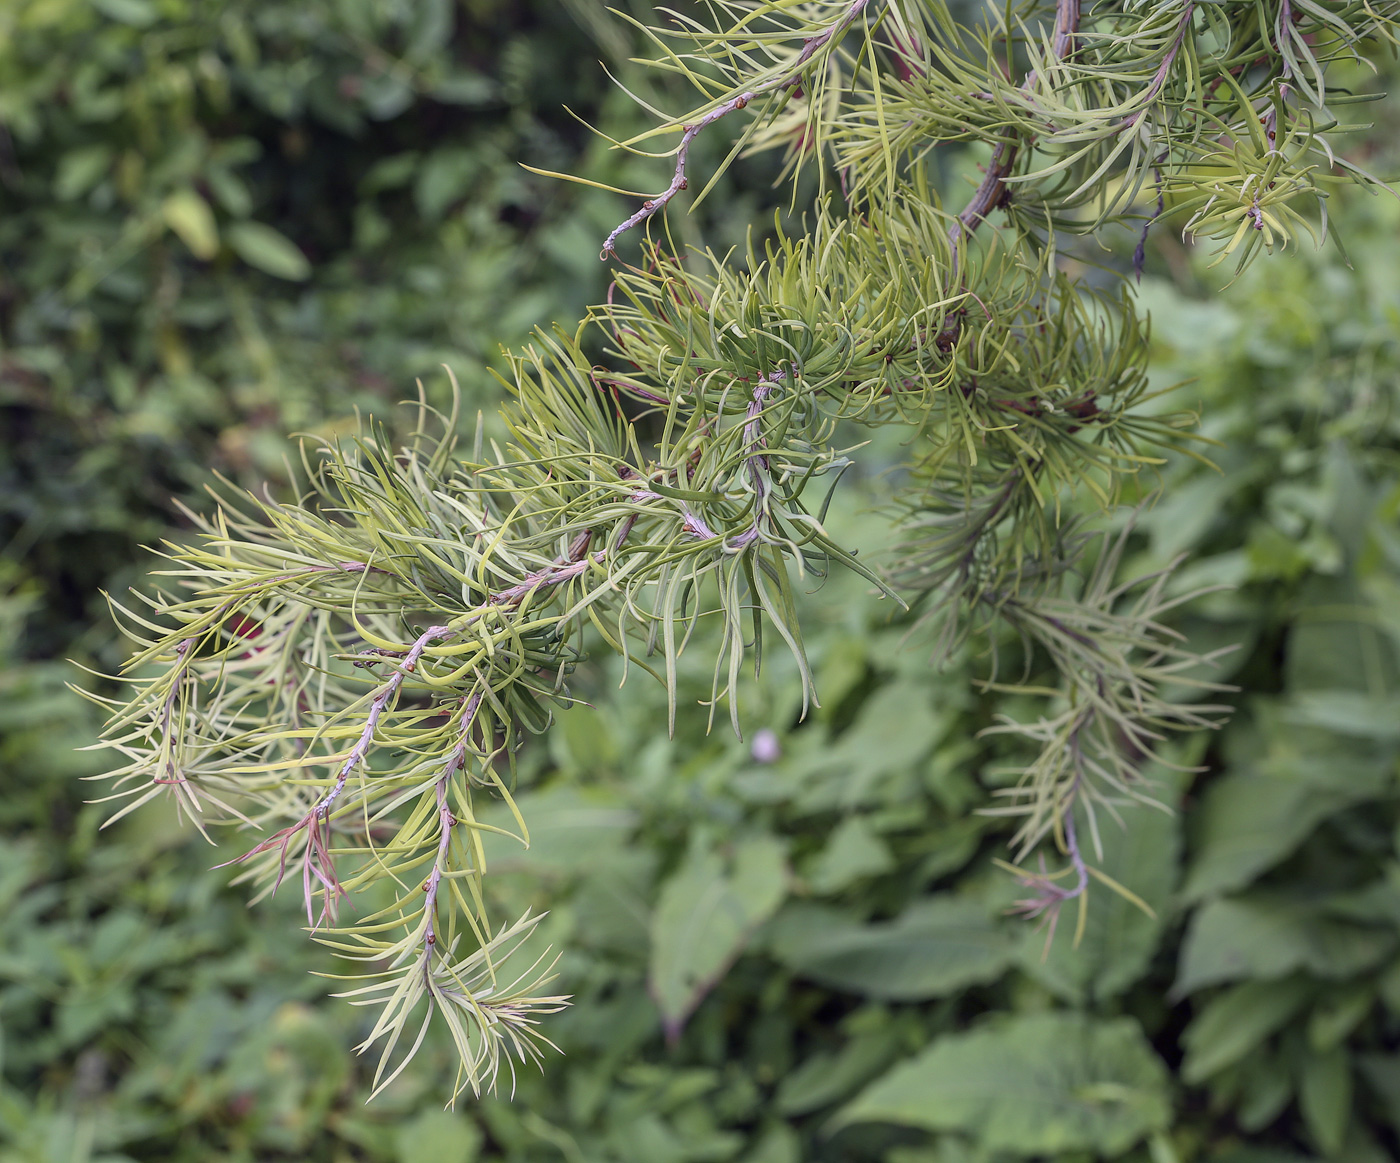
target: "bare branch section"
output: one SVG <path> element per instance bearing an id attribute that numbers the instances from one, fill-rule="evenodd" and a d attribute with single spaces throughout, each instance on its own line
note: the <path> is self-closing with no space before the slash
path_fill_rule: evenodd
<path id="1" fill-rule="evenodd" d="M 616 227 L 607 237 L 600 253 L 600 260 L 605 261 L 616 255 L 616 244 L 622 235 L 661 211 L 677 194 L 689 186 L 687 171 L 689 150 L 696 137 L 707 127 L 731 113 L 742 109 L 759 96 L 797 86 L 808 65 L 821 50 L 837 41 L 869 5 L 870 0 L 853 0 L 847 12 L 822 33 L 807 38 L 790 72 L 744 91 L 704 115 L 692 124 L 683 126 L 682 138 L 677 148 L 675 169 L 670 185 L 655 197 L 644 202 L 641 208 Z"/>

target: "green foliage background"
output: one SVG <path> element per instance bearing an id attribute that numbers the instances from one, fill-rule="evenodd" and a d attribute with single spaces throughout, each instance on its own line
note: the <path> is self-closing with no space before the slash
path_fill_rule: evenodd
<path id="1" fill-rule="evenodd" d="M 667 742 L 665 693 L 600 662 L 585 681 L 598 706 L 572 709 L 524 759 L 520 795 L 535 845 L 496 853 L 501 914 L 540 906 L 574 1007 L 547 1027 L 563 1051 L 505 1095 L 441 1111 L 452 1071 L 446 1046 L 432 1046 L 369 1108 L 366 1065 L 348 1051 L 366 1024 L 310 974 L 327 962 L 298 932 L 291 896 L 248 910 L 207 847 L 151 811 L 98 836 L 102 810 L 83 804 L 96 763 L 71 748 L 97 729 L 60 658 L 111 659 L 97 590 L 124 587 L 145 565 L 136 548 L 179 522 L 169 497 L 196 498 L 212 467 L 244 483 L 281 480 L 288 431 L 336 432 L 359 406 L 385 418 L 418 376 L 438 390 L 447 363 L 474 405 L 490 407 L 489 364 L 535 322 L 573 318 L 605 289 L 597 241 L 622 215 L 613 195 L 534 178 L 516 160 L 624 186 L 654 186 L 658 170 L 600 149 L 560 107 L 615 129 L 638 121 L 629 100 L 603 88 L 599 57 L 626 71 L 627 35 L 588 4 L 24 0 L 0 8 L 0 820 L 0 1161 L 363 1159 L 964 1163 L 1020 1160 L 1386 1161 L 1400 1153 L 1400 242 L 1400 202 L 1350 194 L 1337 212 L 1355 271 L 1332 249 L 1260 260 L 1223 302 L 1217 276 L 1159 225 L 1141 290 L 1154 319 L 1153 377 L 1201 405 L 1219 469 L 1175 463 L 1131 543 L 1142 568 L 1192 554 L 1182 585 L 1230 586 L 1189 606 L 1178 627 L 1203 648 L 1241 643 L 1227 665 L 1240 708 L 1226 730 L 1186 751 L 1207 773 L 1161 790 L 1178 808 L 1103 830 L 1103 866 L 1156 912 L 1095 889 L 1076 950 L 1068 914 L 1054 942 L 1004 913 L 1020 891 L 991 861 L 1006 848 L 1004 823 L 972 814 L 997 786 L 998 743 L 979 734 L 1005 706 L 972 687 L 977 657 L 934 671 L 918 632 L 878 616 L 859 579 L 836 575 L 809 599 L 810 646 L 823 708 L 798 725 L 795 677 L 776 666 L 748 693 L 744 743 L 683 713 Z M 771 171 L 753 164 L 706 204 L 705 237 L 720 246 L 761 215 Z M 843 493 L 831 526 L 868 554 L 885 541 L 879 475 Z M 1394 114 L 1385 108 L 1368 165 L 1393 172 Z M 681 676 L 693 702 L 709 693 L 709 670 Z"/>

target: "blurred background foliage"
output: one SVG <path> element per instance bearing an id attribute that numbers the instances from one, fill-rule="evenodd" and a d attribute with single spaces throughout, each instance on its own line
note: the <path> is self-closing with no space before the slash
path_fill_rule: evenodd
<path id="1" fill-rule="evenodd" d="M 1176 814 L 1140 810 L 1102 831 L 1102 866 L 1154 910 L 1095 889 L 1077 949 L 1068 913 L 1054 940 L 1004 912 L 1023 890 L 993 866 L 1008 829 L 976 812 L 1000 783 L 998 740 L 978 733 L 1008 706 L 971 685 L 985 665 L 974 653 L 934 669 L 919 628 L 882 621 L 857 578 L 832 577 L 807 609 L 822 709 L 800 724 L 793 676 L 776 667 L 749 691 L 745 742 L 684 716 L 668 742 L 664 693 L 604 662 L 580 676 L 591 698 L 524 755 L 520 792 L 535 846 L 496 852 L 498 913 L 540 906 L 575 1006 L 547 1028 L 564 1053 L 499 1097 L 441 1110 L 451 1074 L 446 1047 L 431 1047 L 370 1107 L 365 1065 L 350 1052 L 367 1024 L 311 974 L 327 962 L 298 932 L 291 896 L 248 910 L 209 849 L 156 810 L 101 834 L 83 744 L 96 728 L 62 657 L 110 663 L 114 649 L 98 591 L 129 585 L 150 562 L 137 548 L 180 528 L 172 497 L 194 504 L 211 472 L 278 488 L 291 431 L 347 431 L 357 407 L 387 420 L 419 376 L 441 400 L 447 364 L 472 408 L 492 406 L 491 363 L 538 322 L 573 319 L 606 289 L 597 242 L 625 211 L 616 195 L 535 177 L 516 162 L 637 189 L 655 185 L 660 168 L 606 152 L 563 107 L 618 134 L 642 122 L 596 62 L 664 101 L 627 63 L 630 33 L 595 4 L 460 0 L 15 0 L 0 7 L 0 966 L 0 1163 L 253 1160 L 630 1163 L 865 1161 L 888 1163 L 1389 1161 L 1400 1153 L 1400 202 L 1351 193 L 1332 210 L 1355 267 L 1334 248 L 1261 261 L 1228 292 L 1166 220 L 1153 230 L 1141 295 L 1154 320 L 1153 377 L 1202 409 L 1215 465 L 1171 464 L 1131 543 L 1139 571 L 1190 554 L 1181 587 L 1227 586 L 1186 606 L 1177 628 L 1204 648 L 1238 642 L 1224 675 L 1242 688 L 1229 727 L 1182 750 L 1204 774 L 1159 782 Z M 679 235 L 726 245 L 772 205 L 771 168 L 742 165 L 696 220 L 673 215 Z M 833 528 L 872 555 L 885 540 L 879 447 L 833 511 Z M 1395 173 L 1396 103 L 1360 150 L 1380 173 Z M 710 678 L 686 677 L 697 701 Z"/>

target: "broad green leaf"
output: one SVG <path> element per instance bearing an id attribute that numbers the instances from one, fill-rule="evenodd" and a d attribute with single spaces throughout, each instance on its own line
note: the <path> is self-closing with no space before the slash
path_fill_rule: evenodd
<path id="1" fill-rule="evenodd" d="M 775 1109 L 785 1116 L 803 1115 L 842 1100 L 890 1065 L 899 1054 L 902 1038 L 900 1029 L 891 1021 L 882 1027 L 855 1035 L 839 1051 L 817 1053 L 803 1060 L 797 1068 L 783 1078 L 774 1101 Z"/>
<path id="2" fill-rule="evenodd" d="M 1335 1156 L 1340 1150 L 1345 1139 L 1352 1108 L 1353 1085 L 1349 1058 L 1345 1051 L 1339 1048 L 1324 1054 L 1311 1054 L 1305 1059 L 1299 1089 L 1299 1105 L 1310 1134 L 1320 1150 L 1328 1156 Z"/>
<path id="3" fill-rule="evenodd" d="M 757 1144 L 742 1157 L 742 1163 L 802 1163 L 802 1142 L 797 1133 L 787 1122 L 775 1121 L 757 1136 Z"/>
<path id="4" fill-rule="evenodd" d="M 886 844 L 862 816 L 851 816 L 832 832 L 825 847 L 809 864 L 805 871 L 805 878 L 813 891 L 821 895 L 836 893 L 861 879 L 889 871 L 893 866 L 893 859 Z"/>
<path id="5" fill-rule="evenodd" d="M 1329 989 L 1311 1013 L 1308 1025 L 1308 1045 L 1312 1051 L 1322 1053 L 1328 1052 L 1343 1042 L 1370 1012 L 1376 1001 L 1376 989 L 1370 981 L 1362 981 L 1338 988 Z"/>
<path id="6" fill-rule="evenodd" d="M 1365 599 L 1354 577 L 1345 574 L 1332 578 L 1313 577 L 1300 603 L 1300 616 L 1290 630 L 1287 646 L 1286 669 L 1287 688 L 1295 693 L 1352 691 L 1372 697 L 1379 691 L 1394 690 L 1400 658 L 1381 630 L 1364 617 Z"/>
<path id="7" fill-rule="evenodd" d="M 1139 811 L 1123 824 L 1101 813 L 1102 859 L 1087 852 L 1090 862 L 1140 897 L 1156 912 L 1154 917 L 1103 884 L 1090 885 L 1083 937 L 1076 945 L 1073 936 L 1077 920 L 1075 903 L 1066 905 L 1047 955 L 1044 935 L 1038 927 L 1028 926 L 1021 952 L 1022 969 L 1071 1001 L 1104 1000 L 1121 994 L 1144 974 L 1161 939 L 1168 905 L 1179 873 L 1180 816 L 1153 809 Z M 1088 831 L 1081 812 L 1080 836 Z"/>
<path id="8" fill-rule="evenodd" d="M 1278 1053 L 1262 1053 L 1251 1056 L 1245 1069 L 1236 1110 L 1236 1117 L 1241 1128 L 1248 1132 L 1256 1132 L 1273 1123 L 1293 1097 L 1295 1089 L 1294 1071 L 1290 1070 L 1290 1056 Z"/>
<path id="9" fill-rule="evenodd" d="M 788 876 L 783 842 L 768 834 L 739 839 L 728 859 L 717 850 L 694 843 L 682 865 L 662 886 L 651 925 L 652 947 L 649 984 L 669 1035 L 676 1036 L 693 1010 L 743 950 L 755 928 L 776 911 L 786 893 Z"/>
<path id="10" fill-rule="evenodd" d="M 150 0 L 92 0 L 93 7 L 112 20 L 137 28 L 146 28 L 157 20 L 159 15 L 156 5 Z"/>
<path id="11" fill-rule="evenodd" d="M 411 10 L 413 17 L 408 26 L 408 37 L 404 52 L 405 59 L 416 65 L 436 57 L 438 51 L 445 47 L 451 37 L 453 25 L 453 0 L 426 0 L 417 4 Z"/>
<path id="12" fill-rule="evenodd" d="M 925 1145 L 894 1147 L 883 1156 L 883 1163 L 1000 1163 L 1008 1157 L 1002 1154 L 993 1154 L 962 1136 L 951 1134 L 939 1135 L 936 1141 Z"/>
<path id="13" fill-rule="evenodd" d="M 294 243 L 272 227 L 252 221 L 242 221 L 229 226 L 228 240 L 235 253 L 250 265 L 268 274 L 290 281 L 303 281 L 311 275 L 311 265 L 302 252 Z"/>
<path id="14" fill-rule="evenodd" d="M 1400 1054 L 1365 1053 L 1357 1056 L 1356 1061 L 1363 1080 L 1380 1101 L 1391 1125 L 1400 1130 Z"/>
<path id="15" fill-rule="evenodd" d="M 985 832 L 992 826 L 988 817 L 969 816 L 955 819 L 947 824 L 930 827 L 921 840 L 920 846 L 929 853 L 918 867 L 918 882 L 924 884 L 931 884 L 964 867 L 976 853 Z"/>
<path id="16" fill-rule="evenodd" d="M 1151 536 L 1154 555 L 1164 562 L 1195 546 L 1220 516 L 1221 502 L 1241 486 L 1241 481 L 1214 473 L 1202 475 L 1175 485 L 1143 513 L 1139 519 L 1139 526 Z"/>
<path id="17" fill-rule="evenodd" d="M 483 104 L 498 98 L 498 86 L 488 77 L 478 72 L 460 71 L 444 77 L 433 85 L 431 92 L 434 99 L 447 104 L 470 106 Z"/>
<path id="18" fill-rule="evenodd" d="M 548 738 L 551 755 L 563 770 L 572 774 L 599 774 L 615 768 L 621 753 L 611 724 L 611 716 L 596 707 L 572 707 L 558 716 Z"/>
<path id="19" fill-rule="evenodd" d="M 996 979 L 1015 958 L 1016 936 L 1005 923 L 990 918 L 982 902 L 950 896 L 931 897 L 912 906 L 893 922 L 867 925 L 840 919 L 841 914 L 810 906 L 796 906 L 786 911 L 774 924 L 771 952 L 794 973 L 832 987 L 880 999 L 915 1000 L 940 996 Z"/>
<path id="20" fill-rule="evenodd" d="M 1382 793 L 1390 781 L 1391 758 L 1373 745 L 1300 724 L 1287 704 L 1256 702 L 1251 721 L 1235 727 L 1227 754 L 1228 774 L 1210 784 L 1197 814 L 1193 857 L 1182 894 L 1189 902 L 1241 888 L 1292 853 L 1323 820 L 1357 801 Z"/>
<path id="21" fill-rule="evenodd" d="M 843 700 L 867 676 L 872 652 L 871 643 L 865 638 L 853 635 L 832 636 L 823 646 L 816 668 L 816 682 L 822 697 L 822 705 L 817 714 L 823 721 L 829 721 Z"/>
<path id="22" fill-rule="evenodd" d="M 515 802 L 529 829 L 530 846 L 526 849 L 514 836 L 519 830 L 514 817 L 505 804 L 493 804 L 482 816 L 482 821 L 513 835 L 485 832 L 481 836 L 488 868 L 505 871 L 517 869 L 575 875 L 611 861 L 620 854 L 625 858 L 624 842 L 636 828 L 637 812 L 620 805 L 615 797 L 602 789 L 585 791 L 562 784 L 539 792 L 522 793 Z"/>
<path id="23" fill-rule="evenodd" d="M 360 91 L 360 99 L 367 112 L 377 120 L 388 121 L 398 116 L 412 105 L 414 98 L 414 91 L 409 81 L 401 76 L 387 73 L 370 74 L 363 80 Z"/>
<path id="24" fill-rule="evenodd" d="M 458 1111 L 428 1109 L 400 1125 L 395 1136 L 395 1163 L 418 1163 L 422 1160 L 431 1160 L 435 1163 L 470 1163 L 478 1157 L 482 1142 L 482 1132 L 468 1114 Z"/>
<path id="25" fill-rule="evenodd" d="M 205 175 L 208 184 L 217 201 L 225 210 L 236 218 L 245 218 L 251 213 L 253 205 L 252 195 L 243 179 L 226 165 L 211 165 Z"/>
<path id="26" fill-rule="evenodd" d="M 28 886 L 36 881 L 43 866 L 38 843 L 32 838 L 11 837 L 0 849 L 0 913 L 12 914 L 14 904 Z"/>
<path id="27" fill-rule="evenodd" d="M 1379 740 L 1400 740 L 1400 699 L 1382 699 L 1351 691 L 1317 691 L 1298 693 L 1289 702 L 1289 710 L 1300 722 L 1348 735 Z"/>
<path id="28" fill-rule="evenodd" d="M 1234 771 L 1211 784 L 1196 814 L 1199 840 L 1183 891 L 1184 900 L 1191 902 L 1246 886 L 1255 877 L 1291 854 L 1319 823 L 1347 805 L 1354 798 L 1343 791 L 1317 788 L 1295 780 L 1285 780 L 1254 771 Z"/>
<path id="29" fill-rule="evenodd" d="M 819 723 L 781 739 L 782 755 L 775 763 L 754 764 L 740 770 L 731 777 L 729 784 L 734 793 L 750 804 L 761 805 L 791 802 L 803 792 L 805 785 L 820 777 L 820 767 L 831 747 L 825 727 Z"/>
<path id="30" fill-rule="evenodd" d="M 481 170 L 480 162 L 471 152 L 457 148 L 442 148 L 431 153 L 418 171 L 414 192 L 415 205 L 421 215 L 429 219 L 439 219 L 452 203 L 465 195 Z"/>
<path id="31" fill-rule="evenodd" d="M 1198 1084 L 1244 1057 L 1301 1011 L 1315 992 L 1313 984 L 1302 978 L 1295 977 L 1279 981 L 1251 981 L 1232 988 L 1214 998 L 1195 1016 L 1181 1038 L 1187 1051 L 1182 1066 L 1183 1081 Z"/>
<path id="32" fill-rule="evenodd" d="M 1400 957 L 1391 963 L 1389 967 L 1380 973 L 1377 982 L 1378 992 L 1381 999 L 1392 1016 L 1400 1016 Z"/>
<path id="33" fill-rule="evenodd" d="M 100 144 L 66 152 L 60 159 L 54 183 L 54 194 L 59 199 L 65 201 L 79 197 L 94 186 L 111 165 L 114 154 L 110 145 Z"/>
<path id="34" fill-rule="evenodd" d="M 946 1035 L 871 1085 L 836 1117 L 838 1126 L 875 1120 L 936 1131 L 957 1131 L 975 1136 L 986 1149 L 1036 1155 L 1088 1150 L 1115 1156 L 1169 1124 L 1172 1110 L 1167 1072 L 1133 1019 L 1095 1021 L 1082 1015 L 1056 1012 L 1020 1016 L 967 1034 Z"/>
<path id="35" fill-rule="evenodd" d="M 212 259 L 219 250 L 219 233 L 212 210 L 202 196 L 192 189 L 184 188 L 169 195 L 162 204 L 162 214 L 166 223 L 196 257 L 202 260 Z"/>
<path id="36" fill-rule="evenodd" d="M 1363 972 L 1381 962 L 1396 946 L 1397 936 L 1393 930 L 1353 924 L 1328 918 L 1305 904 L 1284 900 L 1255 897 L 1214 901 L 1196 911 L 1185 936 L 1174 993 L 1180 997 L 1210 985 L 1249 978 L 1278 979 L 1300 969 L 1324 978 L 1341 978 Z"/>
<path id="37" fill-rule="evenodd" d="M 411 182 L 421 163 L 421 155 L 417 150 L 390 155 L 380 158 L 369 170 L 358 186 L 362 195 L 371 195 L 382 191 L 400 188 Z"/>
<path id="38" fill-rule="evenodd" d="M 589 869 L 570 901 L 569 907 L 574 919 L 573 939 L 588 947 L 640 960 L 645 959 L 649 948 L 650 903 L 655 881 L 657 853 L 649 848 L 613 842 L 616 849 Z"/>
<path id="39" fill-rule="evenodd" d="M 953 720 L 953 713 L 937 706 L 928 684 L 904 682 L 884 686 L 863 705 L 855 721 L 832 745 L 810 756 L 807 768 L 796 773 L 803 778 L 811 771 L 821 775 L 810 781 L 797 803 L 803 812 L 847 810 L 855 807 L 880 804 L 888 795 L 887 787 L 904 779 L 912 788 L 918 764 L 944 734 Z"/>
<path id="40" fill-rule="evenodd" d="M 1385 864 L 1382 875 L 1369 883 L 1353 890 L 1334 894 L 1328 897 L 1322 906 L 1327 915 L 1363 923 L 1387 925 L 1400 929 L 1400 862 L 1390 861 Z M 1397 849 L 1400 849 L 1400 835 L 1396 835 Z"/>

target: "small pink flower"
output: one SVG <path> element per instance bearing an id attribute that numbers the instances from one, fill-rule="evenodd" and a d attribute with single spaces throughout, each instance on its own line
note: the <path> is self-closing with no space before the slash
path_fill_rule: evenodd
<path id="1" fill-rule="evenodd" d="M 763 728 L 755 734 L 751 747 L 751 756 L 756 763 L 769 764 L 776 762 L 782 755 L 782 750 L 780 742 L 775 732 L 768 728 Z"/>

